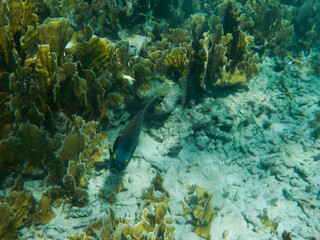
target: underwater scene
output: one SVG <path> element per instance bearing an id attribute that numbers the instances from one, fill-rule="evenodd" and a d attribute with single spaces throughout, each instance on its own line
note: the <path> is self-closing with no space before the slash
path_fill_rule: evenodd
<path id="1" fill-rule="evenodd" d="M 86 240 L 320 240 L 320 1 L 311 0 L 0 0 L 0 240 L 29 239 Z"/>

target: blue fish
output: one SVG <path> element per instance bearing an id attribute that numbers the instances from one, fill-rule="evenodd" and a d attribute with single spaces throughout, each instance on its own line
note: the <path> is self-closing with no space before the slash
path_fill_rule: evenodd
<path id="1" fill-rule="evenodd" d="M 136 148 L 146 112 L 152 107 L 160 103 L 162 98 L 160 96 L 156 96 L 149 101 L 133 118 L 126 127 L 123 131 L 121 135 L 117 137 L 113 145 L 113 150 L 110 149 L 110 163 L 109 161 L 110 172 L 114 174 L 118 174 L 124 171 L 124 170 L 128 165 Z"/>

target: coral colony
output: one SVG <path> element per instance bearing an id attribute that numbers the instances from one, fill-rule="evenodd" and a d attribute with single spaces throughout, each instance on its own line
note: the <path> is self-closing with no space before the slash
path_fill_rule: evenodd
<path id="1" fill-rule="evenodd" d="M 170 240 L 231 239 L 320 239 L 319 189 L 320 183 L 320 107 L 319 103 L 320 43 L 320 1 L 308 0 L 160 0 L 0 0 L 0 239 L 69 239 L 77 240 L 100 239 L 166 239 Z M 163 96 L 161 102 L 145 113 L 145 125 L 141 132 L 137 147 L 133 149 L 131 162 L 120 175 L 112 175 L 109 168 L 112 145 L 132 118 L 146 103 L 156 96 Z M 121 146 L 123 151 L 127 143 L 123 141 Z"/>

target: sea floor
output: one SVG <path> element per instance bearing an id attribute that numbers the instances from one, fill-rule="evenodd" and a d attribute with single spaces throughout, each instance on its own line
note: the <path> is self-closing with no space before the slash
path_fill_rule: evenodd
<path id="1" fill-rule="evenodd" d="M 174 239 L 181 240 L 191 240 L 204 239 L 195 234 L 189 217 L 184 215 L 183 203 L 188 197 L 188 187 L 195 185 L 208 191 L 212 196 L 210 203 L 214 210 L 209 239 L 216 240 L 251 239 L 281 239 L 284 232 L 291 233 L 291 239 L 320 239 L 320 141 L 315 139 L 315 127 L 312 123 L 320 109 L 320 79 L 306 74 L 306 69 L 297 67 L 289 62 L 281 72 L 274 72 L 275 62 L 267 58 L 259 66 L 261 73 L 248 84 L 249 90 L 224 93 L 203 99 L 201 103 L 195 104 L 187 110 L 178 105 L 160 127 L 150 129 L 151 123 L 142 133 L 133 159 L 123 175 L 119 177 L 112 176 L 106 169 L 94 173 L 89 180 L 88 192 L 90 199 L 88 206 L 80 208 L 63 205 L 58 208 L 53 208 L 56 216 L 49 224 L 23 228 L 19 233 L 26 239 L 33 239 L 35 235 L 42 234 L 43 239 L 66 239 L 82 232 L 89 222 L 106 217 L 108 208 L 114 209 L 116 216 L 128 218 L 133 226 L 138 221 L 143 203 L 142 195 L 151 184 L 158 170 L 164 180 L 163 185 L 169 193 L 170 200 L 166 217 L 173 219 Z M 126 191 L 122 191 L 117 194 L 115 203 L 110 203 L 100 196 L 100 190 L 107 192 L 114 187 L 119 179 L 123 181 Z M 25 182 L 25 188 L 31 190 L 35 198 L 40 197 L 46 189 L 41 181 Z M 117 131 L 107 133 L 114 139 Z"/>

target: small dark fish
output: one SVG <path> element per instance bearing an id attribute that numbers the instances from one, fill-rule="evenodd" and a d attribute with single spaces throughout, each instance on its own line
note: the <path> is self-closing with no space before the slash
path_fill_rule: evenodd
<path id="1" fill-rule="evenodd" d="M 136 148 L 141 130 L 146 112 L 152 107 L 156 105 L 161 101 L 162 97 L 158 96 L 151 99 L 133 118 L 126 127 L 120 136 L 117 137 L 113 145 L 113 150 L 110 149 L 110 161 L 109 165 L 111 173 L 118 174 L 122 172 L 128 165 Z"/>

